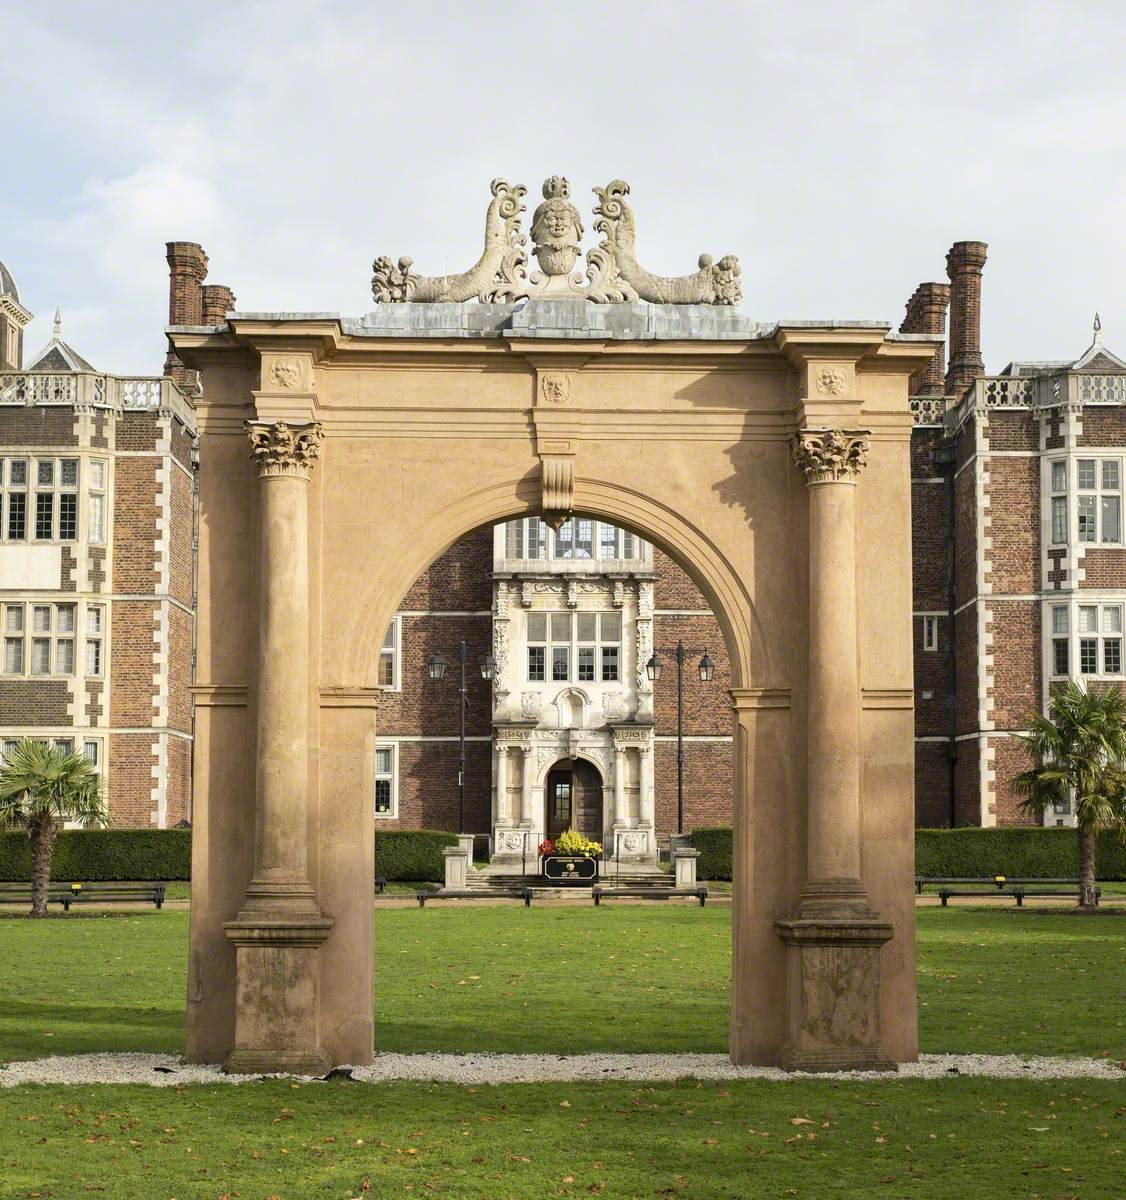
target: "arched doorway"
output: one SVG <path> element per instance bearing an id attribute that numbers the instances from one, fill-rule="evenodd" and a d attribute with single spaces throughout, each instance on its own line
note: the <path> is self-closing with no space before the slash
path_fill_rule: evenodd
<path id="1" fill-rule="evenodd" d="M 188 1057 L 252 1071 L 366 1062 L 372 1057 L 372 774 L 379 705 L 378 652 L 395 605 L 421 569 L 464 532 L 519 515 L 585 513 L 636 532 L 679 560 L 708 600 L 724 633 L 732 669 L 732 723 L 735 742 L 732 1058 L 744 1062 L 834 1067 L 913 1059 L 916 1052 L 913 911 L 913 755 L 907 378 L 929 362 L 933 346 L 889 337 L 886 326 L 840 323 L 764 327 L 664 306 L 654 318 L 622 310 L 612 329 L 587 301 L 530 301 L 477 316 L 468 306 L 408 306 L 355 323 L 321 315 L 232 315 L 220 330 L 175 330 L 170 336 L 183 363 L 202 372 L 199 597 Z"/>
<path id="2" fill-rule="evenodd" d="M 597 769 L 585 759 L 559 760 L 548 771 L 545 793 L 545 828 L 548 837 L 554 840 L 569 829 L 574 829 L 588 839 L 599 842 L 603 841 L 605 827 L 602 779 Z"/>

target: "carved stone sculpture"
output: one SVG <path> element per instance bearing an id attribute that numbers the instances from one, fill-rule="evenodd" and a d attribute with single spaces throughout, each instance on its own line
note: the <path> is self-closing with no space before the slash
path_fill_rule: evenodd
<path id="1" fill-rule="evenodd" d="M 699 269 L 695 274 L 679 277 L 655 276 L 640 266 L 635 257 L 636 224 L 633 214 L 625 200 L 630 186 L 623 180 L 613 180 L 604 188 L 593 188 L 600 201 L 594 210 L 596 215 L 595 230 L 605 235 L 598 249 L 588 253 L 589 299 L 604 302 L 619 302 L 623 289 L 630 290 L 639 298 L 653 303 L 735 305 L 742 299 L 741 270 L 736 255 L 726 255 L 716 264 L 709 255 L 700 255 Z"/>
<path id="2" fill-rule="evenodd" d="M 411 272 L 412 260 L 408 257 L 400 258 L 397 266 L 386 256 L 378 257 L 373 264 L 372 294 L 377 303 L 414 302 L 464 302 L 475 298 L 485 302 L 494 299 L 496 281 L 501 278 L 515 278 L 525 261 L 525 239 L 520 230 L 520 215 L 524 210 L 525 187 L 512 185 L 502 179 L 495 179 L 491 186 L 493 196 L 486 213 L 484 250 L 478 262 L 469 270 L 460 274 L 434 277 L 416 275 Z"/>
<path id="3" fill-rule="evenodd" d="M 627 182 L 613 179 L 605 188 L 596 188 L 595 230 L 604 235 L 603 241 L 586 255 L 586 285 L 576 268 L 584 231 L 580 214 L 570 199 L 570 184 L 564 176 L 552 176 L 543 183 L 543 201 L 534 212 L 531 230 L 533 253 L 541 270 L 529 273 L 520 222 L 526 188 L 500 179 L 492 181 L 493 198 L 487 210 L 484 253 L 472 269 L 458 275 L 431 277 L 414 274 L 410 257 L 399 258 L 397 265 L 384 255 L 373 262 L 372 294 L 377 303 L 432 302 L 462 302 L 475 298 L 486 303 L 509 303 L 525 297 L 577 297 L 600 303 L 630 303 L 642 300 L 654 303 L 736 305 L 742 298 L 739 263 L 735 255 L 726 255 L 717 263 L 708 255 L 701 255 L 696 273 L 678 277 L 657 276 L 641 267 L 635 256 L 636 224 L 625 198 L 630 192 Z"/>
<path id="4" fill-rule="evenodd" d="M 794 438 L 793 451 L 795 461 L 805 474 L 808 484 L 831 482 L 854 482 L 866 464 L 869 447 L 868 430 L 800 430 Z"/>

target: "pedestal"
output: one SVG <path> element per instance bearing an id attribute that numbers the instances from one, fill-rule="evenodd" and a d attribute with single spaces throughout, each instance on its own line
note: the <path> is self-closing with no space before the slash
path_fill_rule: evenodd
<path id="1" fill-rule="evenodd" d="M 238 1074 L 290 1073 L 323 1077 L 331 1067 L 331 1058 L 320 1046 L 319 1017 L 319 947 L 329 935 L 333 922 L 328 917 L 301 917 L 286 919 L 241 919 L 225 924 L 226 934 L 235 946 L 237 968 L 235 1046 L 225 1065 L 226 1072 Z"/>
<path id="2" fill-rule="evenodd" d="M 880 1043 L 879 993 L 881 946 L 893 936 L 893 924 L 879 920 L 874 913 L 871 919 L 800 919 L 776 923 L 776 930 L 788 949 L 787 987 L 789 1038 L 780 1058 L 780 1065 L 787 1070 L 826 1072 L 846 1070 L 895 1071 L 898 1066 L 883 1053 Z"/>

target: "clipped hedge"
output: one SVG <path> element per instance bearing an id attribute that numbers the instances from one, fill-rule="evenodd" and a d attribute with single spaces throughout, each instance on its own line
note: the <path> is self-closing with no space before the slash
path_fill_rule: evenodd
<path id="1" fill-rule="evenodd" d="M 63 830 L 58 835 L 52 859 L 52 880 L 59 882 L 82 881 L 86 882 L 130 880 L 143 881 L 174 881 L 191 879 L 191 830 L 166 830 L 106 829 L 102 830 Z M 30 880 L 31 866 L 30 842 L 25 832 L 18 831 L 0 831 L 0 882 L 24 882 Z"/>
<path id="2" fill-rule="evenodd" d="M 921 829 L 916 831 L 916 873 L 925 876 L 972 877 L 1002 875 L 1033 878 L 1076 877 L 1078 869 L 1076 830 L 1069 828 L 1024 828 Z M 1126 843 L 1105 831 L 1099 837 L 1096 860 L 1096 875 L 1101 880 L 1126 880 Z"/>
<path id="3" fill-rule="evenodd" d="M 728 828 L 706 828 L 692 831 L 689 838 L 690 845 L 700 853 L 697 862 L 697 877 L 706 880 L 732 880 L 732 830 Z"/>
<path id="4" fill-rule="evenodd" d="M 1077 876 L 1077 838 L 1073 828 L 975 828 L 916 830 L 916 874 L 927 876 L 966 877 L 987 877 L 999 875 L 1034 878 L 1071 877 Z M 701 879 L 724 880 L 732 879 L 732 831 L 726 828 L 696 829 L 690 836 L 691 845 L 699 851 L 698 874 Z M 1096 865 L 1099 880 L 1126 880 L 1126 842 L 1104 832 L 1099 838 Z"/>
<path id="5" fill-rule="evenodd" d="M 375 837 L 375 874 L 391 881 L 444 881 L 444 848 L 458 844 L 457 835 L 438 831 L 377 830 Z"/>

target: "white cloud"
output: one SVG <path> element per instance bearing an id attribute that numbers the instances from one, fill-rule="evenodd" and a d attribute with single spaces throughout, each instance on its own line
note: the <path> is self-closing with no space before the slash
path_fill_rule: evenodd
<path id="1" fill-rule="evenodd" d="M 544 175 L 566 172 L 582 209 L 589 209 L 590 186 L 623 176 L 633 185 L 641 254 L 655 271 L 690 271 L 699 251 L 740 253 L 752 315 L 900 317 L 906 297 L 922 279 L 943 277 L 945 250 L 959 237 L 986 239 L 985 352 L 991 369 L 1014 357 L 1065 357 L 1084 348 L 1094 307 L 1102 309 L 1108 342 L 1126 347 L 1126 287 L 1120 234 L 1126 193 L 1126 95 L 1098 53 L 1126 33 L 1121 5 L 872 3 L 864 5 L 669 4 L 530 6 L 445 4 L 235 3 L 215 11 L 154 6 L 139 13 L 61 1 L 47 11 L 0 14 L 0 67 L 9 86 L 17 154 L 32 162 L 24 193 L 0 199 L 1 230 L 22 229 L 15 251 L 0 231 L 0 255 L 16 270 L 26 301 L 47 319 L 54 304 L 93 310 L 78 348 L 101 365 L 157 371 L 163 354 L 166 239 L 199 239 L 210 253 L 212 281 L 231 284 L 244 307 L 364 310 L 373 254 L 411 254 L 425 273 L 462 269 L 477 255 L 488 180 L 499 174 L 528 185 L 533 203 Z"/>

